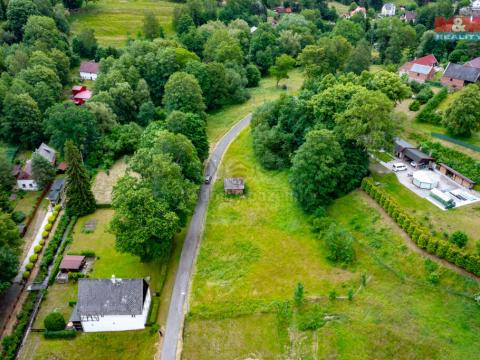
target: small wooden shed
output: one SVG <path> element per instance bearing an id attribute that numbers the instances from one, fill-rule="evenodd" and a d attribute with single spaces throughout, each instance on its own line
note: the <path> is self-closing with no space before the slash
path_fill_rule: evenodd
<path id="1" fill-rule="evenodd" d="M 243 178 L 239 177 L 235 178 L 225 178 L 224 181 L 224 190 L 226 194 L 239 195 L 245 194 L 244 193 L 244 182 Z"/>

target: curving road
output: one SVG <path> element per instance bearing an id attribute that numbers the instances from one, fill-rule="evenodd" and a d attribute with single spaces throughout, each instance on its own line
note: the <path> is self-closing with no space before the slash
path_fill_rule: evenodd
<path id="1" fill-rule="evenodd" d="M 187 299 L 192 271 L 197 252 L 198 246 L 203 234 L 205 218 L 209 200 L 211 189 L 217 170 L 219 164 L 223 155 L 228 147 L 238 134 L 250 124 L 251 118 L 251 114 L 249 114 L 230 129 L 217 144 L 208 160 L 206 173 L 213 176 L 211 184 L 205 184 L 201 186 L 199 198 L 192 217 L 184 243 L 174 285 L 167 319 L 166 328 L 161 355 L 161 360 L 173 360 L 177 359 L 178 345 L 182 335 L 185 314 L 188 310 L 188 299 Z"/>

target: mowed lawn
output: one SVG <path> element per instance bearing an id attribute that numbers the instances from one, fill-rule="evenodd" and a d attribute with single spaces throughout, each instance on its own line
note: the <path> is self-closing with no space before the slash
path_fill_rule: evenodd
<path id="1" fill-rule="evenodd" d="M 209 113 L 207 117 L 207 134 L 211 144 L 215 144 L 230 128 L 234 124 L 246 116 L 256 108 L 266 102 L 276 99 L 282 94 L 287 94 L 292 95 L 296 94 L 302 85 L 304 80 L 303 75 L 298 68 L 289 72 L 289 79 L 280 81 L 280 87 L 276 87 L 276 80 L 272 77 L 268 77 L 261 79 L 258 87 L 249 89 L 251 96 L 249 100 L 241 104 L 223 107 L 220 109 Z M 287 91 L 280 88 L 283 85 L 287 85 Z"/>
<path id="2" fill-rule="evenodd" d="M 445 211 L 440 209 L 426 199 L 420 197 L 408 189 L 399 182 L 394 173 L 388 174 L 374 174 L 374 179 L 378 181 L 396 200 L 401 206 L 407 209 L 422 223 L 433 231 L 440 238 L 444 238 L 446 234 L 451 234 L 456 231 L 463 231 L 468 235 L 470 239 L 466 247 L 473 252 L 475 251 L 475 243 L 480 240 L 480 203 L 476 203 Z"/>
<path id="3" fill-rule="evenodd" d="M 444 269 L 438 269 L 441 283 L 432 286 L 427 280 L 424 258 L 408 249 L 399 229 L 373 207 L 364 193 L 357 191 L 336 201 L 329 209 L 329 215 L 337 222 L 342 224 L 354 235 L 357 260 L 354 265 L 342 268 L 326 261 L 324 244 L 312 235 L 308 219 L 296 205 L 291 196 L 286 171 L 265 171 L 255 161 L 250 133 L 247 129 L 231 146 L 226 155 L 214 188 L 207 217 L 205 237 L 202 241 L 192 285 L 191 304 L 184 333 L 183 359 L 367 359 L 474 359 L 478 353 L 477 335 L 480 328 L 480 311 L 471 296 L 479 291 L 478 284 Z M 337 319 L 314 331 L 299 331 L 295 320 L 284 321 L 278 310 L 281 304 L 292 300 L 294 288 L 300 280 L 305 286 L 307 299 L 325 314 L 334 315 Z M 223 176 L 244 176 L 248 194 L 237 198 L 224 196 Z M 358 290 L 362 272 L 368 277 L 367 287 L 359 290 L 353 300 L 328 300 L 328 294 L 334 288 L 339 296 L 345 296 L 349 289 Z"/>
<path id="4" fill-rule="evenodd" d="M 156 333 L 150 334 L 149 329 L 139 331 L 129 331 L 125 332 L 80 334 L 73 340 L 45 340 L 40 333 L 31 333 L 27 341 L 25 350 L 22 354 L 22 359 L 114 359 L 152 359 L 156 351 L 155 344 L 159 339 Z M 90 278 L 110 278 L 114 273 L 117 278 L 133 278 L 151 276 L 150 285 L 153 292 L 161 292 L 165 275 L 165 267 L 158 262 L 146 263 L 141 263 L 138 258 L 131 255 L 117 252 L 114 247 L 115 239 L 114 235 L 108 232 L 108 225 L 113 215 L 113 210 L 107 209 L 99 209 L 93 214 L 79 219 L 74 229 L 73 242 L 65 253 L 79 253 L 86 250 L 94 251 L 97 257 L 93 265 L 93 270 L 90 274 Z M 77 284 L 71 281 L 67 284 L 55 284 L 49 288 L 47 296 L 41 307 L 33 327 L 43 328 L 43 321 L 46 315 L 52 311 L 59 311 L 64 315 L 67 321 L 73 309 L 67 302 L 77 299 Z M 93 233 L 82 232 L 85 222 L 90 220 L 97 220 L 97 226 Z"/>
<path id="5" fill-rule="evenodd" d="M 143 32 L 143 20 L 145 12 L 153 12 L 166 32 L 171 32 L 171 21 L 175 4 L 167 1 L 153 0 L 103 0 L 96 2 L 90 2 L 78 11 L 71 14 L 70 18 L 73 34 L 78 33 L 83 29 L 90 28 L 95 30 L 95 34 L 101 46 L 114 46 L 119 47 L 124 46 L 128 37 L 136 39 L 138 31 Z"/>

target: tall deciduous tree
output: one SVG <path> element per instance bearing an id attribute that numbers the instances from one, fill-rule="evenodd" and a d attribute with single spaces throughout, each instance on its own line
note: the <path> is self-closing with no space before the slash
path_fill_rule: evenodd
<path id="1" fill-rule="evenodd" d="M 66 174 L 67 176 L 66 187 L 67 209 L 68 213 L 77 216 L 82 216 L 94 212 L 96 207 L 94 196 L 91 190 L 90 179 L 84 167 L 80 152 L 72 140 L 66 140 L 64 148 L 65 156 L 65 160 L 68 166 Z"/>
<path id="2" fill-rule="evenodd" d="M 0 153 L 0 192 L 8 192 L 11 190 L 15 183 L 15 179 L 12 173 L 12 165 L 11 163 L 6 157 L 3 153 Z"/>
<path id="3" fill-rule="evenodd" d="M 2 269 L 0 272 L 0 293 L 11 284 L 11 279 L 17 274 L 19 265 L 18 252 L 19 252 L 20 238 L 17 226 L 8 214 L 0 213 L 0 269 Z"/>
<path id="4" fill-rule="evenodd" d="M 13 0 L 8 2 L 7 11 L 7 18 L 9 27 L 18 39 L 21 39 L 23 34 L 23 28 L 27 21 L 30 15 L 38 15 L 39 13 L 38 9 L 34 2 L 30 0 Z"/>
<path id="5" fill-rule="evenodd" d="M 468 86 L 462 90 L 461 96 L 455 99 L 445 112 L 444 123 L 450 133 L 457 136 L 471 136 L 472 132 L 478 131 L 480 128 L 480 90 L 478 86 L 473 84 Z"/>
<path id="6" fill-rule="evenodd" d="M 288 72 L 293 68 L 295 64 L 295 61 L 291 56 L 284 54 L 276 58 L 275 65 L 270 68 L 270 72 L 276 79 L 276 86 L 278 87 L 280 80 L 284 79 L 288 79 Z"/>
<path id="7" fill-rule="evenodd" d="M 143 22 L 143 32 L 146 39 L 152 40 L 158 37 L 162 37 L 164 36 L 162 27 L 160 25 L 157 18 L 156 17 L 152 12 L 147 12 L 144 17 Z"/>
<path id="8" fill-rule="evenodd" d="M 12 94 L 8 94 L 5 99 L 4 104 L 4 117 L 0 118 L 1 129 L 1 133 L 4 139 L 12 143 L 18 143 L 26 148 L 36 146 L 42 137 L 42 118 L 36 102 L 27 94 L 22 94 L 18 95 Z"/>
<path id="9" fill-rule="evenodd" d="M 177 72 L 171 75 L 165 86 L 165 94 L 163 99 L 163 103 L 167 111 L 172 111 L 176 110 L 200 114 L 205 110 L 205 106 L 201 89 L 195 77 L 184 72 Z"/>
<path id="10" fill-rule="evenodd" d="M 329 204 L 337 191 L 338 180 L 343 175 L 344 156 L 341 148 L 333 133 L 328 130 L 323 129 L 321 130 L 313 130 L 308 133 L 304 144 L 298 149 L 293 158 L 291 172 L 289 178 L 293 191 L 295 197 L 304 210 L 308 212 L 313 212 L 320 207 L 324 207 Z"/>
<path id="11" fill-rule="evenodd" d="M 37 154 L 32 155 L 32 177 L 41 189 L 43 189 L 50 183 L 54 180 L 56 174 L 56 170 L 52 164 L 48 160 Z"/>
<path id="12" fill-rule="evenodd" d="M 115 210 L 115 214 L 111 222 L 110 227 L 112 231 L 116 236 L 116 247 L 119 251 L 129 253 L 139 257 L 143 263 L 157 259 L 165 260 L 170 253 L 173 237 L 178 229 L 179 220 L 175 213 L 169 210 L 166 202 L 153 197 L 151 189 L 140 184 L 139 180 L 127 176 L 120 179 L 114 187 L 112 205 Z"/>

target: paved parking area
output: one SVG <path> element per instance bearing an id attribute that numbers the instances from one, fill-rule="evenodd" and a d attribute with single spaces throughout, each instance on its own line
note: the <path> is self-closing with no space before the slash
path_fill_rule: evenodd
<path id="1" fill-rule="evenodd" d="M 446 176 L 435 170 L 429 170 L 434 178 L 438 179 L 438 185 L 436 188 L 455 201 L 457 207 L 466 205 L 480 201 L 480 195 L 478 192 L 464 188 Z M 418 169 L 414 168 L 408 163 L 398 159 L 395 159 L 387 163 L 383 163 L 381 164 L 391 171 L 392 167 L 394 163 L 404 163 L 407 167 L 407 171 L 400 171 L 395 173 L 400 183 L 419 196 L 426 199 L 441 209 L 445 210 L 444 206 L 430 196 L 430 190 L 420 188 L 413 184 L 412 181 L 413 175 Z"/>

